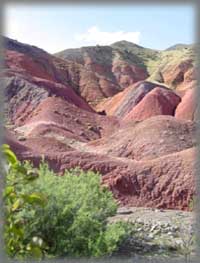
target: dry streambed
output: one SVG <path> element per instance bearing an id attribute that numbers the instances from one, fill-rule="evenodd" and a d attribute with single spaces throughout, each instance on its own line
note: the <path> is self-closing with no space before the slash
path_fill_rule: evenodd
<path id="1" fill-rule="evenodd" d="M 110 222 L 113 222 L 121 220 L 126 221 L 133 223 L 134 230 L 134 234 L 122 245 L 120 250 L 118 253 L 122 254 L 131 255 L 158 255 L 169 257 L 173 256 L 181 257 L 185 258 L 194 255 L 195 249 L 195 217 L 193 212 L 180 211 L 176 210 L 168 210 L 147 208 L 129 207 L 131 208 L 120 207 L 118 211 L 117 215 L 111 218 L 110 217 Z"/>

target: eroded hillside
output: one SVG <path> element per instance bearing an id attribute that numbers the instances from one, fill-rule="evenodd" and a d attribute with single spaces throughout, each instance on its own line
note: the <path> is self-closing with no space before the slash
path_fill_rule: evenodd
<path id="1" fill-rule="evenodd" d="M 107 185 L 122 205 L 178 209 L 188 210 L 190 202 L 195 192 L 195 156 L 197 143 L 195 137 L 197 130 L 197 116 L 198 102 L 196 94 L 196 88 L 194 50 L 193 46 L 179 45 L 164 51 L 158 51 L 141 47 L 125 41 L 121 41 L 109 46 L 99 46 L 65 50 L 54 55 L 48 53 L 36 47 L 21 43 L 5 37 L 4 42 L 5 65 L 1 75 L 1 85 L 5 90 L 5 139 L 21 160 L 30 159 L 36 166 L 44 155 L 52 169 L 61 174 L 66 169 L 79 166 L 85 170 L 91 169 L 100 172 L 103 184 Z"/>

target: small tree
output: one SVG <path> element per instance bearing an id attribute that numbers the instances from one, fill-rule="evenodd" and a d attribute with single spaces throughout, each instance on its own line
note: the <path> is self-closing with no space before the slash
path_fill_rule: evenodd
<path id="1" fill-rule="evenodd" d="M 8 255 L 12 257 L 23 257 L 24 255 L 28 255 L 34 257 L 40 257 L 44 254 L 42 253 L 44 243 L 41 239 L 39 243 L 36 240 L 32 239 L 25 241 L 25 232 L 24 218 L 20 217 L 20 212 L 28 205 L 34 209 L 38 206 L 44 206 L 47 201 L 44 195 L 40 193 L 32 191 L 32 193 L 25 192 L 24 189 L 28 183 L 29 184 L 38 177 L 37 170 L 32 167 L 28 162 L 22 164 L 11 150 L 9 146 L 4 144 L 1 148 L 7 160 L 3 163 L 6 176 L 6 183 L 3 195 L 5 203 L 4 210 L 5 219 L 4 230 L 4 234 L 5 248 Z"/>

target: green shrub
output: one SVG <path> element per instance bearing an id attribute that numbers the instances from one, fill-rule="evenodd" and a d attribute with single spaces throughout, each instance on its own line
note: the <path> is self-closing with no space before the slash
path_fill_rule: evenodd
<path id="1" fill-rule="evenodd" d="M 8 254 L 12 256 L 33 256 L 37 257 L 52 256 L 92 256 L 97 257 L 110 254 L 116 250 L 127 234 L 126 224 L 120 222 L 113 224 L 108 224 L 107 218 L 116 214 L 117 205 L 110 191 L 101 185 L 99 174 L 90 171 L 86 172 L 79 169 L 75 169 L 65 172 L 63 176 L 55 176 L 55 173 L 49 169 L 48 165 L 42 162 L 38 169 L 34 169 L 29 162 L 21 163 L 17 160 L 15 155 L 8 149 L 9 152 L 8 159 L 9 166 L 7 174 L 7 182 L 5 190 L 6 218 L 5 238 Z"/>

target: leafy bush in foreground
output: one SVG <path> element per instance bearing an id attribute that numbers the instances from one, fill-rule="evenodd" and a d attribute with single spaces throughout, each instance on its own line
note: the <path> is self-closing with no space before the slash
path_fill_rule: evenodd
<path id="1" fill-rule="evenodd" d="M 127 234 L 127 230 L 125 224 L 121 222 L 110 224 L 107 223 L 107 218 L 115 214 L 117 206 L 111 192 L 100 184 L 100 176 L 90 171 L 86 172 L 76 169 L 65 172 L 63 176 L 55 176 L 54 172 L 49 169 L 47 164 L 41 163 L 38 169 L 33 168 L 29 162 L 20 163 L 12 151 L 6 146 L 4 146 L 4 154 L 6 154 L 9 166 L 7 171 L 6 186 L 4 193 L 5 203 L 5 214 L 6 218 L 5 229 L 5 241 L 8 254 L 13 257 L 26 256 L 43 257 L 44 255 L 59 256 L 100 256 L 110 254 L 117 249 L 119 244 Z"/>

